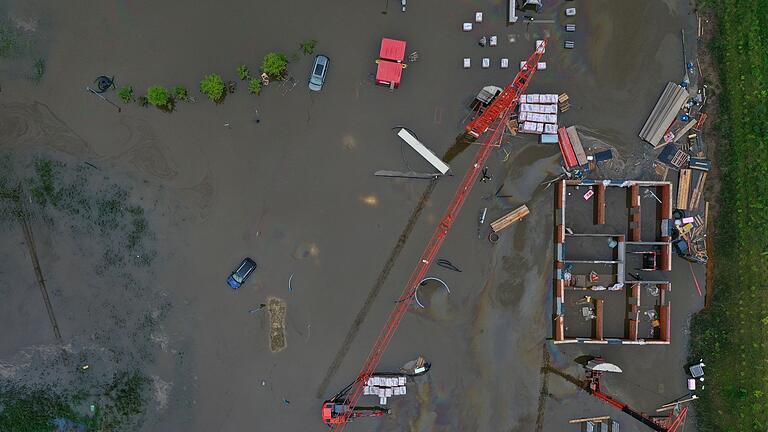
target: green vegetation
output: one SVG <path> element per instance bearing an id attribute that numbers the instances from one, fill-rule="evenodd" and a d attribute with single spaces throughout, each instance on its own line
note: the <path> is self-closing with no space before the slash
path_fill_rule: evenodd
<path id="1" fill-rule="evenodd" d="M 261 91 L 262 87 L 262 82 L 258 79 L 250 79 L 248 86 L 249 92 L 252 94 L 259 95 Z"/>
<path id="2" fill-rule="evenodd" d="M 154 258 L 156 252 L 148 247 L 148 242 L 152 237 L 143 209 L 130 203 L 128 192 L 119 186 L 90 178 L 88 171 L 82 167 L 71 168 L 62 162 L 46 159 L 38 159 L 33 164 L 33 175 L 21 181 L 28 191 L 37 214 L 41 214 L 49 223 L 53 224 L 52 212 L 61 212 L 70 227 L 74 230 L 99 236 L 104 247 L 101 262 L 96 265 L 96 272 L 102 273 L 112 269 L 123 267 L 129 263 L 141 267 L 148 266 Z M 3 189 L 14 187 L 17 182 L 8 180 L 6 186 L 0 182 L 0 195 L 10 193 Z"/>
<path id="3" fill-rule="evenodd" d="M 34 61 L 33 67 L 33 72 L 31 78 L 34 82 L 39 82 L 41 81 L 46 70 L 46 63 L 44 59 L 39 58 Z"/>
<path id="4" fill-rule="evenodd" d="M 189 97 L 188 92 L 186 88 L 182 86 L 177 86 L 173 88 L 173 94 L 175 99 L 184 102 L 189 101 Z"/>
<path id="5" fill-rule="evenodd" d="M 316 40 L 312 39 L 300 43 L 300 47 L 301 51 L 306 55 L 311 55 L 314 53 L 317 42 Z"/>
<path id="6" fill-rule="evenodd" d="M 125 371 L 115 375 L 111 382 L 100 388 L 95 389 L 96 396 L 86 398 L 84 392 L 73 396 L 56 393 L 49 389 L 29 388 L 0 381 L 0 430 L 18 432 L 51 432 L 57 423 L 64 426 L 64 430 L 76 430 L 86 432 L 109 431 L 129 431 L 136 418 L 144 412 L 146 404 L 146 394 L 149 381 L 146 377 L 137 371 Z M 94 410 L 85 414 L 81 413 L 83 402 L 94 405 Z"/>
<path id="7" fill-rule="evenodd" d="M 200 83 L 200 91 L 209 97 L 213 102 L 218 103 L 222 102 L 226 94 L 226 88 L 223 79 L 218 74 L 211 74 L 205 76 L 203 80 Z"/>
<path id="8" fill-rule="evenodd" d="M 286 56 L 280 53 L 269 53 L 264 58 L 261 68 L 262 72 L 266 73 L 270 78 L 277 79 L 283 78 L 286 71 L 288 62 Z"/>
<path id="9" fill-rule="evenodd" d="M 150 86 L 147 91 L 147 96 L 146 96 L 148 103 L 162 110 L 167 111 L 171 111 L 173 107 L 173 101 L 171 96 L 167 89 L 161 86 Z"/>
<path id="10" fill-rule="evenodd" d="M 239 65 L 237 69 L 237 73 L 240 79 L 243 80 L 250 80 L 251 78 L 250 72 L 247 66 L 245 65 Z"/>
<path id="11" fill-rule="evenodd" d="M 22 50 L 22 45 L 21 36 L 16 28 L 8 23 L 0 22 L 0 58 L 7 58 L 16 56 L 21 54 Z"/>
<path id="12" fill-rule="evenodd" d="M 123 87 L 118 91 L 118 95 L 121 100 L 125 103 L 131 103 L 135 100 L 134 95 L 134 91 L 132 86 L 128 85 Z"/>
<path id="13" fill-rule="evenodd" d="M 768 16 L 768 3 L 764 0 L 714 0 L 707 2 L 716 17 L 717 27 L 713 40 L 712 49 L 720 76 L 721 89 L 718 93 L 720 111 L 717 126 L 720 139 L 718 158 L 722 173 L 714 252 L 714 291 L 710 307 L 693 319 L 691 355 L 693 359 L 703 358 L 707 366 L 706 387 L 700 392 L 696 407 L 699 430 L 714 431 L 765 431 L 768 427 L 768 339 L 765 334 L 768 323 L 768 292 L 766 284 L 768 269 L 768 139 Z"/>

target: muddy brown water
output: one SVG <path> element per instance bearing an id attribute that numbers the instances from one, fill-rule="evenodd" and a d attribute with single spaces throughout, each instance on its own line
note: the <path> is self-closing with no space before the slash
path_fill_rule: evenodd
<path id="1" fill-rule="evenodd" d="M 319 404 L 353 380 L 476 149 L 471 145 L 451 161 L 453 176 L 434 182 L 375 178 L 376 169 L 425 170 L 429 167 L 400 143 L 391 128 L 405 124 L 439 155 L 449 150 L 462 130 L 466 104 L 484 84 L 506 85 L 514 71 L 498 69 L 499 58 L 508 57 L 513 67 L 530 54 L 535 40 L 549 34 L 548 68 L 535 76 L 531 92 L 569 92 L 573 106 L 561 121 L 580 126 L 633 162 L 653 159 L 636 135 L 666 81 L 677 81 L 683 72 L 678 29 L 694 25 L 687 2 L 578 1 L 576 50 L 563 50 L 564 2 L 549 2 L 542 16 L 557 23 L 505 26 L 506 2 L 411 0 L 406 13 L 387 1 L 318 3 L 305 1 L 185 3 L 140 1 L 70 5 L 52 2 L 3 2 L 2 12 L 40 21 L 47 54 L 47 75 L 36 85 L 16 76 L 2 78 L 2 117 L 38 121 L 2 123 L 2 146 L 9 150 L 25 146 L 62 152 L 128 178 L 138 196 L 161 196 L 147 216 L 157 234 L 158 254 L 148 284 L 172 303 L 169 315 L 155 335 L 155 360 L 144 368 L 167 384 L 164 405 L 157 398 L 141 430 L 320 430 Z M 543 343 L 550 334 L 552 192 L 537 185 L 559 171 L 557 149 L 538 145 L 523 135 L 504 145 L 510 156 L 495 151 L 489 163 L 493 181 L 476 185 L 439 256 L 449 259 L 464 270 L 460 274 L 436 267 L 429 274 L 446 279 L 452 293 L 434 309 L 410 309 L 380 365 L 388 371 L 421 354 L 433 361 L 432 371 L 407 397 L 389 400 L 395 414 L 385 419 L 360 419 L 350 430 L 527 430 L 536 428 Z M 685 262 L 675 262 L 674 288 L 681 296 L 673 315 L 678 333 L 670 347 L 614 348 L 609 353 L 630 372 L 614 388 L 648 411 L 657 402 L 633 391 L 637 382 L 671 400 L 684 384 L 679 366 L 685 357 L 687 312 L 699 307 Z M 196 84 L 203 74 L 215 72 L 236 80 L 235 67 L 244 62 L 254 71 L 267 51 L 294 52 L 309 37 L 319 41 L 317 50 L 332 60 L 324 90 L 310 94 L 305 84 L 312 57 L 302 56 L 288 67 L 297 84 L 293 89 L 272 82 L 258 98 L 240 90 L 218 106 L 197 95 Z M 23 251 L 5 246 L 3 280 L 21 279 L 29 296 L 10 295 L 7 305 L 21 305 L 27 310 L 2 337 L 3 355 L 52 342 L 44 320 L 22 322 L 44 316 Z M 168 114 L 131 105 L 119 112 L 83 89 L 99 74 L 115 74 L 118 85 L 132 84 L 139 94 L 149 85 L 186 85 L 199 99 Z M 51 301 L 71 317 L 61 326 L 65 337 L 88 337 L 76 301 L 65 296 L 86 279 L 86 265 L 66 253 L 68 247 L 53 236 L 42 242 L 61 261 L 48 269 L 60 288 Z M 371 85 L 381 36 L 408 40 L 408 52 L 419 50 L 420 60 L 404 71 L 402 87 L 394 91 Z M 508 229 L 495 247 L 477 236 L 477 211 L 488 206 L 488 221 L 527 201 L 532 216 Z M 249 313 L 271 295 L 286 300 L 286 349 L 273 355 L 267 344 L 268 316 Z M 252 256 L 260 266 L 246 285 L 236 292 L 226 287 L 225 277 L 244 256 Z M 547 409 L 544 430 L 559 427 L 570 412 Z M 459 30 L 478 10 L 485 12 L 485 21 L 469 34 Z M 553 363 L 565 364 L 578 353 L 554 349 Z M 499 47 L 479 48 L 478 37 L 498 34 Z M 561 397 L 578 402 L 585 396 L 563 389 Z M 2 233 L 4 246 L 17 243 L 16 234 Z M 483 56 L 492 58 L 492 69 L 478 67 Z M 464 56 L 473 60 L 471 71 L 460 68 Z M 670 382 L 661 393 L 651 382 Z M 411 219 L 412 227 L 405 239 L 400 238 Z M 501 185 L 505 198 L 492 198 Z"/>

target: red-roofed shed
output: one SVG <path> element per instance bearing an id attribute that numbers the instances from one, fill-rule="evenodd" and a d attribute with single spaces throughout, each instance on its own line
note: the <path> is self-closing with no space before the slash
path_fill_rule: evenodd
<path id="1" fill-rule="evenodd" d="M 380 59 L 378 63 L 376 78 L 376 83 L 388 86 L 398 87 L 400 83 L 404 64 Z"/>
<path id="2" fill-rule="evenodd" d="M 402 62 L 405 57 L 406 46 L 406 42 L 404 41 L 386 38 L 383 38 L 381 44 L 380 52 L 379 56 L 381 59 L 393 61 L 398 62 Z"/>

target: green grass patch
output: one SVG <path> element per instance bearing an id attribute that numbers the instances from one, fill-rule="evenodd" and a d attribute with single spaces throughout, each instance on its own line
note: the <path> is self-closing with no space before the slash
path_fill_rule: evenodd
<path id="1" fill-rule="evenodd" d="M 719 215 L 716 221 L 714 291 L 711 307 L 693 319 L 691 355 L 694 359 L 703 358 L 707 366 L 706 384 L 696 405 L 700 431 L 768 431 L 768 326 L 768 12 L 768 0 L 711 0 L 706 2 L 717 17 L 717 28 L 712 47 L 722 88 L 719 93 L 720 115 L 716 125 L 719 134 L 718 159 L 722 172 Z"/>
<path id="2" fill-rule="evenodd" d="M 145 411 L 149 381 L 146 376 L 135 370 L 119 372 L 110 381 L 91 392 L 82 391 L 72 395 L 58 393 L 46 388 L 33 388 L 0 381 L 0 431 L 19 432 L 51 432 L 57 427 L 64 426 L 64 430 L 88 432 L 107 431 L 134 431 L 133 426 Z"/>

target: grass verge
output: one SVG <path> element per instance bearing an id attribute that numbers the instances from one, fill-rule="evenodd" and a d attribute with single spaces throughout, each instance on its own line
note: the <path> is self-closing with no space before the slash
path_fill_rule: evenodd
<path id="1" fill-rule="evenodd" d="M 721 190 L 718 197 L 720 210 L 716 221 L 714 289 L 710 307 L 694 318 L 692 328 L 691 359 L 703 358 L 707 366 L 706 386 L 700 391 L 696 407 L 699 431 L 768 431 L 768 284 L 768 151 L 768 30 L 768 0 L 710 0 L 701 3 L 714 15 L 717 24 L 710 48 L 716 64 L 721 90 L 718 95 L 720 115 L 716 125 L 719 138 L 717 157 L 721 172 Z"/>

